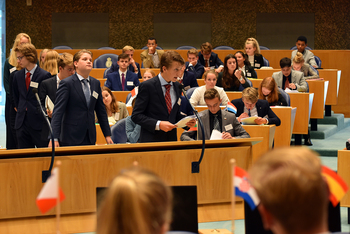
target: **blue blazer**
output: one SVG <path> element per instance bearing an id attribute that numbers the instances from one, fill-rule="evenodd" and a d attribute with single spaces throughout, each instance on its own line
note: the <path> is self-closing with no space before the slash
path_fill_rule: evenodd
<path id="1" fill-rule="evenodd" d="M 119 73 L 119 71 L 116 71 L 116 72 L 108 74 L 107 76 L 107 80 L 105 84 L 106 88 L 107 87 L 113 91 L 123 91 Z M 140 83 L 138 78 L 136 74 L 132 72 L 128 71 L 127 70 L 126 74 L 124 86 L 124 91 L 132 91 L 137 85 L 138 87 Z M 134 85 L 126 85 L 130 82 L 134 83 L 132 84 Z"/>
<path id="2" fill-rule="evenodd" d="M 180 113 L 180 101 L 181 91 L 178 86 L 180 86 L 178 82 L 173 83 L 176 97 L 175 103 L 169 115 L 164 96 L 158 75 L 156 77 L 141 83 L 139 87 L 139 90 L 131 117 L 133 121 L 141 126 L 141 130 L 139 142 L 154 142 L 173 141 L 177 141 L 177 130 L 176 128 L 171 131 L 167 132 L 160 130 L 155 130 L 156 125 L 158 120 L 163 121 L 168 121 L 174 124 L 185 116 Z"/>
<path id="3" fill-rule="evenodd" d="M 76 74 L 75 74 L 61 81 L 57 91 L 55 105 L 51 122 L 54 138 L 59 139 L 62 145 L 72 146 L 76 146 L 81 144 L 87 135 L 90 141 L 90 144 L 95 144 L 96 140 L 95 111 L 104 136 L 111 136 L 111 132 L 104 103 L 101 94 L 100 82 L 93 77 L 89 77 L 90 81 L 91 97 L 89 107 L 88 106 L 83 92 L 82 83 Z"/>
<path id="4" fill-rule="evenodd" d="M 189 62 L 187 62 L 185 63 L 186 67 L 186 71 L 191 71 L 196 74 L 195 75 L 197 79 L 201 79 L 204 73 L 204 66 L 202 65 L 197 61 L 197 64 L 194 66 L 189 66 Z"/>
<path id="5" fill-rule="evenodd" d="M 29 86 L 27 91 L 25 80 L 25 69 L 22 69 L 14 74 L 12 86 L 13 88 L 13 96 L 14 104 L 17 109 L 15 124 L 15 129 L 19 129 L 22 125 L 25 118 L 27 115 L 28 120 L 31 124 L 31 127 L 36 130 L 41 130 L 44 119 L 40 110 L 38 102 L 33 92 L 33 87 Z M 51 74 L 37 66 L 32 77 L 31 82 L 35 82 L 38 83 L 38 90 L 42 81 L 52 76 Z"/>
<path id="6" fill-rule="evenodd" d="M 186 90 L 193 87 L 199 87 L 198 82 L 197 84 L 197 80 L 193 72 L 191 72 L 185 71 L 184 73 L 183 80 L 182 82 L 185 89 Z"/>
<path id="7" fill-rule="evenodd" d="M 119 70 L 119 65 L 117 63 L 113 63 L 111 67 L 108 70 L 106 75 L 110 74 L 111 73 L 115 72 Z M 136 65 L 138 69 L 138 74 L 137 72 L 138 78 L 142 79 L 140 78 L 142 78 L 141 73 L 141 71 L 139 63 L 135 62 Z M 130 64 L 128 68 L 128 70 L 136 74 L 135 71 L 134 67 Z"/>
<path id="8" fill-rule="evenodd" d="M 215 66 L 213 67 L 217 68 L 221 65 L 224 65 L 222 61 L 220 59 L 216 53 L 212 52 L 211 51 L 211 55 L 209 61 L 210 67 Z M 198 61 L 201 65 L 205 67 L 205 61 L 203 56 L 200 51 L 199 53 L 199 57 Z"/>
<path id="9" fill-rule="evenodd" d="M 256 106 L 258 114 L 259 117 L 263 117 L 267 115 L 268 116 L 267 118 L 269 122 L 269 124 L 274 124 L 278 127 L 281 123 L 280 119 L 278 117 L 271 109 L 268 102 L 265 100 L 258 99 Z M 232 104 L 236 106 L 237 110 L 237 112 L 236 116 L 239 117 L 244 111 L 244 104 L 242 100 L 242 98 L 238 99 L 236 99 L 231 101 Z"/>

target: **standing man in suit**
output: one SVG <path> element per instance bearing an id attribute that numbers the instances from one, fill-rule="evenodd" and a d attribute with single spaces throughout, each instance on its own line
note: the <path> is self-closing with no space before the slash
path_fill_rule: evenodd
<path id="1" fill-rule="evenodd" d="M 26 148 L 45 147 L 45 141 L 41 141 L 41 131 L 44 119 L 40 109 L 40 107 L 33 92 L 33 88 L 39 89 L 42 81 L 50 77 L 50 73 L 40 68 L 37 64 L 37 52 L 35 46 L 29 43 L 19 44 L 15 51 L 17 58 L 18 65 L 23 68 L 23 69 L 15 73 L 13 79 L 13 91 L 14 107 L 17 112 L 15 123 L 15 127 L 19 148 Z"/>
<path id="2" fill-rule="evenodd" d="M 135 62 L 135 61 L 133 58 L 134 53 L 134 49 L 132 46 L 128 46 L 128 45 L 123 47 L 122 52 L 124 54 L 128 54 L 130 58 L 129 62 L 129 66 L 127 67 L 128 71 L 133 72 L 138 75 L 139 80 L 140 79 L 142 78 L 141 74 L 140 67 L 139 63 Z M 113 63 L 111 67 L 107 69 L 106 75 L 115 72 L 119 70 L 119 66 L 118 63 Z"/>
<path id="3" fill-rule="evenodd" d="M 206 90 L 204 94 L 204 99 L 208 107 L 208 110 L 205 110 L 200 113 L 201 119 L 203 123 L 205 132 L 205 139 L 208 140 L 210 139 L 212 132 L 215 129 L 222 132 L 222 139 L 248 138 L 250 137 L 248 133 L 244 130 L 240 123 L 237 120 L 235 114 L 230 112 L 221 110 L 220 105 L 221 101 L 220 96 L 217 90 L 212 88 L 213 89 Z M 189 131 L 184 132 L 181 136 L 181 141 L 197 140 L 197 131 Z M 202 140 L 202 132 L 201 127 L 198 127 L 198 140 Z"/>
<path id="4" fill-rule="evenodd" d="M 271 109 L 268 102 L 266 100 L 258 99 L 258 91 L 252 87 L 248 87 L 242 91 L 242 98 L 233 100 L 230 102 L 237 107 L 237 114 L 239 123 L 242 118 L 246 118 L 252 116 L 259 116 L 255 119 L 255 123 L 259 125 L 264 124 L 274 124 L 278 127 L 281 123 L 280 119 L 276 115 Z"/>
<path id="5" fill-rule="evenodd" d="M 181 74 L 179 78 L 178 77 L 178 82 L 182 84 L 183 84 L 185 90 L 187 90 L 194 87 L 199 87 L 197 80 L 194 73 L 189 71 L 186 71 L 186 66 L 184 65 L 181 70 Z"/>
<path id="6" fill-rule="evenodd" d="M 195 73 L 196 79 L 201 79 L 204 73 L 204 66 L 199 63 L 198 60 L 199 59 L 198 55 L 198 51 L 195 49 L 190 49 L 187 53 L 188 58 L 188 62 L 185 63 L 186 69 L 186 71 L 193 71 L 191 72 Z"/>
<path id="7" fill-rule="evenodd" d="M 204 66 L 205 72 L 213 67 L 214 67 L 216 72 L 219 73 L 223 71 L 224 65 L 216 53 L 212 52 L 212 45 L 208 42 L 206 42 L 201 45 L 201 52 L 199 52 L 199 58 L 198 62 L 203 66 Z"/>
<path id="8" fill-rule="evenodd" d="M 307 84 L 305 80 L 304 75 L 302 72 L 296 71 L 292 71 L 291 63 L 291 59 L 290 59 L 286 57 L 280 60 L 280 64 L 281 70 L 282 71 L 273 73 L 272 77 L 274 78 L 278 86 L 284 90 L 288 88 L 292 90 L 296 90 L 304 92 L 308 91 L 307 90 Z"/>
<path id="9" fill-rule="evenodd" d="M 141 56 L 141 60 L 143 64 L 143 68 L 160 68 L 160 61 L 162 56 L 164 52 L 163 50 L 157 50 L 157 39 L 152 37 L 148 39 L 148 41 L 147 45 L 148 49 L 142 52 L 140 56 Z"/>
<path id="10" fill-rule="evenodd" d="M 161 73 L 157 76 L 151 79 L 141 83 L 131 118 L 133 122 L 141 126 L 141 130 L 139 142 L 177 141 L 177 132 L 175 123 L 184 117 L 180 112 L 181 98 L 180 100 L 181 92 L 177 80 L 180 75 L 184 62 L 183 58 L 175 51 L 166 51 L 162 56 L 160 62 L 160 69 Z M 194 126 L 196 121 L 194 120 L 187 123 L 188 128 Z"/>
<path id="11" fill-rule="evenodd" d="M 94 78 L 89 76 L 89 74 L 92 68 L 92 53 L 87 50 L 81 50 L 74 55 L 73 62 L 75 68 L 76 74 L 73 75 L 61 81 L 56 96 L 55 107 L 52 116 L 52 128 L 55 140 L 55 147 L 63 146 L 94 145 L 96 141 L 95 112 L 100 124 L 103 133 L 106 139 L 107 144 L 113 144 L 111 137 L 111 132 L 108 121 L 105 106 L 103 102 L 101 93 L 100 82 Z M 48 147 L 51 147 L 52 142 L 51 140 Z"/>
<path id="12" fill-rule="evenodd" d="M 136 86 L 139 86 L 139 80 L 136 74 L 127 69 L 129 65 L 129 62 L 130 58 L 128 54 L 122 54 L 118 56 L 118 62 L 119 70 L 113 73 L 108 74 L 107 76 L 107 80 L 105 86 L 109 88 L 110 90 L 115 91 L 129 91 L 133 90 Z"/>

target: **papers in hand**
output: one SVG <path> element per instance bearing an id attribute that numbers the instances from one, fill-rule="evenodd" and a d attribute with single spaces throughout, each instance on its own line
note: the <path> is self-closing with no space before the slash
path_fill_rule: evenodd
<path id="1" fill-rule="evenodd" d="M 177 125 L 178 128 L 181 128 L 186 127 L 186 124 L 193 119 L 196 119 L 196 116 L 194 115 L 190 115 L 192 116 L 188 116 L 183 118 L 176 123 L 174 124 Z"/>
<path id="2" fill-rule="evenodd" d="M 242 118 L 241 121 L 243 125 L 257 125 L 254 120 L 258 118 L 258 116 L 250 116 L 252 117 Z"/>
<path id="3" fill-rule="evenodd" d="M 211 140 L 219 140 L 220 139 L 221 141 L 222 137 L 222 133 L 219 131 L 215 129 L 213 129 L 210 139 Z"/>
<path id="4" fill-rule="evenodd" d="M 45 104 L 45 108 L 51 111 L 52 112 L 54 108 L 54 105 L 52 101 L 49 97 L 50 96 L 46 95 Z"/>

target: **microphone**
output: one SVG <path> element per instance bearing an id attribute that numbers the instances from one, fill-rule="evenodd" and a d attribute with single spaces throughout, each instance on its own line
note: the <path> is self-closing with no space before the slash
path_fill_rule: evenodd
<path id="1" fill-rule="evenodd" d="M 37 88 L 33 88 L 32 90 L 38 102 L 38 104 L 45 119 L 48 125 L 51 136 L 52 144 L 52 154 L 50 166 L 48 171 L 42 171 L 42 183 L 45 183 L 48 178 L 51 174 L 51 172 L 54 162 L 55 152 L 55 148 L 53 132 L 51 126 L 47 113 L 44 110 L 41 104 L 41 102 L 38 94 L 38 90 Z"/>
<path id="2" fill-rule="evenodd" d="M 202 122 L 201 118 L 199 118 L 198 112 L 190 102 L 187 96 L 186 90 L 184 88 L 183 84 L 180 84 L 179 87 L 182 91 L 184 95 L 191 107 L 198 120 L 199 124 L 201 128 L 202 134 L 202 148 L 201 155 L 198 161 L 196 161 L 192 162 L 192 173 L 199 173 L 200 164 L 203 158 L 205 149 L 205 135 L 204 126 Z"/>

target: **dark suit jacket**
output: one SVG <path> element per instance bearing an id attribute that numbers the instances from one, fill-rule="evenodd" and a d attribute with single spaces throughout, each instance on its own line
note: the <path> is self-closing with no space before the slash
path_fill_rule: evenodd
<path id="1" fill-rule="evenodd" d="M 211 53 L 211 57 L 210 55 L 209 63 L 212 68 L 213 65 L 216 69 L 217 68 L 221 65 L 224 65 L 222 61 L 220 59 L 216 53 L 212 52 Z M 203 56 L 200 51 L 199 53 L 199 57 L 198 61 L 201 65 L 205 67 L 205 61 Z"/>
<path id="2" fill-rule="evenodd" d="M 163 121 L 168 121 L 174 124 L 185 116 L 180 114 L 180 110 L 179 101 L 181 93 L 178 82 L 173 83 L 176 97 L 175 103 L 169 115 L 164 96 L 158 75 L 156 77 L 141 83 L 139 87 L 139 90 L 131 117 L 133 121 L 141 126 L 141 130 L 139 142 L 152 142 L 173 141 L 177 141 L 177 132 L 176 128 L 171 131 L 167 132 L 160 130 L 155 130 L 156 126 L 158 120 Z"/>
<path id="3" fill-rule="evenodd" d="M 119 71 L 116 71 L 116 72 L 108 74 L 107 76 L 107 80 L 105 86 L 112 90 L 113 91 L 123 91 L 122 88 Z M 140 83 L 138 78 L 136 74 L 132 72 L 128 71 L 127 70 L 126 74 L 124 86 L 124 91 L 132 91 L 137 85 L 138 87 Z M 127 85 L 129 81 L 133 83 L 133 85 Z"/>
<path id="4" fill-rule="evenodd" d="M 256 104 L 256 106 L 259 118 L 260 117 L 265 117 L 266 115 L 268 116 L 267 118 L 269 122 L 269 124 L 274 124 L 278 127 L 281 123 L 280 119 L 278 117 L 271 109 L 268 102 L 265 100 L 263 100 L 259 99 Z M 236 99 L 231 101 L 232 104 L 236 106 L 237 110 L 237 112 L 236 116 L 240 116 L 244 111 L 244 104 L 242 100 L 242 98 L 238 99 Z"/>
<path id="5" fill-rule="evenodd" d="M 197 79 L 201 79 L 204 73 L 204 66 L 202 65 L 197 61 L 196 65 L 194 66 L 189 66 L 189 62 L 187 62 L 185 63 L 186 67 L 186 71 L 191 71 L 196 74 L 195 75 Z"/>
<path id="6" fill-rule="evenodd" d="M 22 69 L 14 74 L 13 83 L 13 95 L 15 107 L 17 108 L 17 112 L 15 124 L 15 129 L 19 129 L 22 125 L 25 118 L 27 115 L 28 120 L 31 124 L 31 127 L 36 130 L 40 130 L 42 128 L 42 124 L 44 120 L 43 116 L 40 109 L 38 107 L 38 103 L 36 98 L 33 92 L 33 87 L 29 86 L 28 90 L 26 89 L 25 76 L 25 69 Z M 30 83 L 34 82 L 38 83 L 38 87 L 40 90 L 40 85 L 42 81 L 52 76 L 51 74 L 37 66 Z"/>
<path id="7" fill-rule="evenodd" d="M 100 82 L 93 77 L 89 77 L 90 81 L 91 96 L 89 108 L 87 105 L 85 97 L 83 92 L 82 83 L 76 74 L 75 74 L 61 81 L 56 96 L 55 107 L 53 113 L 52 121 L 51 121 L 53 133 L 55 138 L 60 139 L 60 142 L 64 145 L 75 146 L 81 144 L 86 136 L 87 134 L 91 144 L 95 144 L 96 141 L 95 112 L 98 118 L 104 136 L 111 136 L 111 133 L 107 117 L 105 106 L 103 102 L 101 93 Z"/>
<path id="8" fill-rule="evenodd" d="M 197 84 L 197 80 L 193 72 L 191 72 L 185 71 L 183 76 L 183 80 L 182 83 L 185 89 L 186 90 L 193 87 L 199 87 L 198 82 Z"/>
<path id="9" fill-rule="evenodd" d="M 249 66 L 245 65 L 245 77 L 248 78 L 258 78 L 257 75 L 257 74 L 253 67 L 251 66 Z"/>
<path id="10" fill-rule="evenodd" d="M 107 75 L 111 73 L 119 71 L 119 65 L 117 63 L 113 63 L 111 67 L 108 70 L 106 74 Z M 141 73 L 141 71 L 139 63 L 135 62 L 136 65 L 138 69 L 138 74 L 137 72 L 138 78 L 142 79 L 140 78 L 142 78 Z M 134 67 L 130 64 L 128 68 L 128 71 L 130 71 L 136 74 L 135 71 Z"/>
<path id="11" fill-rule="evenodd" d="M 52 102 L 55 103 L 57 88 L 57 76 L 55 75 L 48 79 L 43 81 L 40 87 L 39 92 L 39 96 L 43 107 L 45 107 L 45 103 L 46 95 L 48 95 Z"/>
<path id="12" fill-rule="evenodd" d="M 254 57 L 254 64 L 253 68 L 256 69 L 260 69 L 263 65 L 264 67 L 264 63 L 263 56 L 261 54 L 255 54 Z M 249 60 L 249 57 L 246 53 L 246 56 Z"/>

